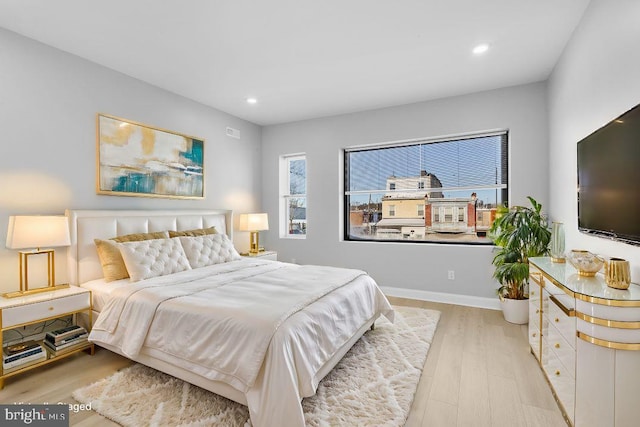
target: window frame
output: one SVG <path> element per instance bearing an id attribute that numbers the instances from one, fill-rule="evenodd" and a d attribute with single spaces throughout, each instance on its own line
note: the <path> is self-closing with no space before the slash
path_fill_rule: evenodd
<path id="1" fill-rule="evenodd" d="M 279 193 L 279 237 L 287 239 L 306 239 L 308 228 L 308 220 L 307 216 L 308 208 L 308 200 L 307 196 L 308 184 L 308 166 L 306 153 L 289 154 L 281 155 L 279 161 L 279 184 L 280 189 Z M 290 233 L 289 220 L 289 212 L 290 206 L 289 204 L 291 199 L 304 199 L 305 217 L 305 222 L 304 233 L 298 234 Z M 297 160 L 305 160 L 305 186 L 304 193 L 291 194 L 290 189 L 291 180 L 290 173 L 290 163 Z"/>
<path id="2" fill-rule="evenodd" d="M 380 193 L 388 190 L 371 190 L 349 191 L 349 185 L 350 176 L 349 154 L 353 152 L 420 145 L 432 143 L 453 142 L 482 138 L 497 137 L 503 138 L 499 141 L 501 158 L 499 166 L 501 173 L 501 181 L 491 185 L 480 185 L 465 187 L 442 187 L 443 191 L 453 192 L 476 188 L 485 190 L 490 189 L 496 191 L 496 200 L 497 206 L 508 206 L 511 194 L 510 179 L 511 168 L 510 155 L 510 129 L 495 129 L 479 132 L 473 132 L 434 137 L 420 138 L 372 144 L 355 145 L 341 149 L 342 169 L 341 189 L 342 193 L 342 228 L 340 232 L 341 241 L 360 242 L 387 243 L 448 244 L 470 246 L 490 246 L 494 244 L 488 239 L 480 241 L 424 240 L 394 239 L 359 238 L 350 236 L 350 195 L 356 195 L 360 193 Z M 425 219 L 428 214 L 433 219 L 443 219 L 438 217 L 437 209 L 430 210 L 425 206 L 423 214 Z M 470 212 L 463 210 L 456 219 L 462 216 L 465 222 L 469 222 Z M 478 206 L 472 206 L 476 216 L 473 227 L 476 228 L 478 223 Z M 417 191 L 423 190 L 425 186 L 423 180 L 418 178 Z M 478 236 L 480 236 L 482 230 L 478 230 Z M 422 187 L 419 182 L 423 182 Z M 500 197 L 497 196 L 500 191 Z"/>

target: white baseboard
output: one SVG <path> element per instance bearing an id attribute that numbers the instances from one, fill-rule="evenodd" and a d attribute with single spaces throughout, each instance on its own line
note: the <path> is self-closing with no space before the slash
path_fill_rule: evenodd
<path id="1" fill-rule="evenodd" d="M 458 305 L 497 310 L 501 310 L 498 297 L 492 298 L 455 294 L 419 290 L 402 288 L 388 287 L 384 286 L 380 289 L 387 295 L 397 297 L 414 299 L 418 300 Z"/>

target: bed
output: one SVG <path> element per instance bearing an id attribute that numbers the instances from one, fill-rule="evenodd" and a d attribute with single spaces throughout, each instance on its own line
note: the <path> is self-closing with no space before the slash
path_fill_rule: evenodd
<path id="1" fill-rule="evenodd" d="M 234 249 L 227 250 L 224 261 L 202 266 L 193 254 L 203 250 L 200 242 L 221 241 L 223 249 L 232 237 L 232 212 L 228 210 L 170 210 L 156 211 L 68 210 L 71 237 L 68 271 L 71 284 L 92 289 L 94 327 L 90 339 L 99 346 L 248 406 L 251 424 L 256 427 L 280 425 L 304 426 L 301 399 L 314 394 L 320 381 L 382 314 L 393 321 L 393 310 L 373 279 L 362 271 L 329 267 L 293 265 L 281 262 L 239 257 Z M 121 279 L 106 283 L 94 240 L 137 233 L 207 229 L 215 227 L 218 237 L 178 237 L 141 244 L 124 243 L 120 247 L 132 276 L 143 280 Z M 151 267 L 141 268 L 141 276 L 134 270 L 147 262 L 132 255 L 144 257 L 153 252 L 150 245 L 182 245 L 190 264 L 198 267 L 145 278 Z"/>

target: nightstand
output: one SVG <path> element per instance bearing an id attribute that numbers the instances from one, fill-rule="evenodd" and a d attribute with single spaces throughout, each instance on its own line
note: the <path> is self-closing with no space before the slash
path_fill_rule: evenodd
<path id="1" fill-rule="evenodd" d="M 74 316 L 74 324 L 76 320 L 74 315 L 85 312 L 89 317 L 89 324 L 91 324 L 92 308 L 91 290 L 72 286 L 71 287 L 54 291 L 28 295 L 22 297 L 8 298 L 0 297 L 0 349 L 3 349 L 3 332 L 9 330 L 68 316 Z M 84 350 L 90 350 L 90 354 L 94 354 L 94 344 L 89 342 L 65 353 L 54 355 L 47 351 L 44 359 L 15 368 L 4 370 L 0 363 L 0 389 L 4 388 L 4 379 L 25 372 L 32 369 L 58 360 Z"/>
<path id="2" fill-rule="evenodd" d="M 277 261 L 277 252 L 275 251 L 262 251 L 255 254 L 245 253 L 240 255 L 246 258 L 258 258 L 266 260 L 270 260 Z"/>

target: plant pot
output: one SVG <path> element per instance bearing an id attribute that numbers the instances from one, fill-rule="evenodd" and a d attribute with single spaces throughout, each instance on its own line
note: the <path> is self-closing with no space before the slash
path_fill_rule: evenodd
<path id="1" fill-rule="evenodd" d="M 515 299 L 501 298 L 501 306 L 505 320 L 510 323 L 517 324 L 527 324 L 529 315 L 529 303 L 528 299 L 517 300 Z"/>

